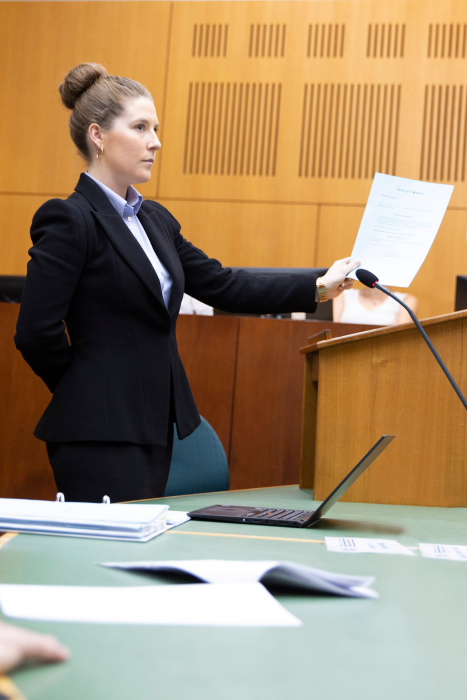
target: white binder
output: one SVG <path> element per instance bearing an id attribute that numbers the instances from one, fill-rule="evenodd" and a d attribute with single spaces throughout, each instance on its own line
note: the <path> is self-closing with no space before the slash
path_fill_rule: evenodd
<path id="1" fill-rule="evenodd" d="M 56 501 L 50 501 L 19 499 L 0 499 L 0 531 L 9 531 L 47 535 L 53 535 L 146 542 L 174 525 L 167 520 L 168 506 L 147 504 L 111 504 L 109 499 L 105 496 L 102 503 L 65 502 L 63 494 L 57 494 Z"/>

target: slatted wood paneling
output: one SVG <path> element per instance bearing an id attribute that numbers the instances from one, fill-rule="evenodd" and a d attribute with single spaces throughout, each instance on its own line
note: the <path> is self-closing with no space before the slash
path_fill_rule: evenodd
<path id="1" fill-rule="evenodd" d="M 426 85 L 425 90 L 422 147 L 420 162 L 420 179 L 424 180 L 461 182 L 465 181 L 466 171 L 467 127 L 467 85 Z"/>
<path id="2" fill-rule="evenodd" d="M 204 24 L 194 24 L 193 29 L 192 52 L 192 57 L 226 57 L 227 53 L 228 35 L 228 25 Z"/>
<path id="3" fill-rule="evenodd" d="M 281 98 L 281 85 L 256 83 L 190 83 L 189 87 L 183 172 L 187 174 L 273 176 L 276 172 L 276 165 Z"/>
<path id="4" fill-rule="evenodd" d="M 248 57 L 261 58 L 273 58 L 284 57 L 285 53 L 286 35 L 286 25 L 274 24 L 264 25 L 258 24 L 250 24 L 249 47 Z"/>
<path id="5" fill-rule="evenodd" d="M 368 25 L 367 46 L 367 58 L 404 58 L 405 36 L 406 24 L 381 24 L 377 23 Z"/>
<path id="6" fill-rule="evenodd" d="M 429 24 L 427 54 L 428 58 L 466 58 L 467 52 L 467 24 L 463 23 L 451 24 Z"/>
<path id="7" fill-rule="evenodd" d="M 306 84 L 304 88 L 299 163 L 298 171 L 299 177 L 326 178 L 372 178 L 376 171 L 395 175 L 401 98 L 401 85 L 349 84 Z"/>
<path id="8" fill-rule="evenodd" d="M 307 55 L 308 58 L 342 58 L 344 55 L 345 29 L 345 25 L 341 24 L 310 24 L 308 28 Z"/>
<path id="9" fill-rule="evenodd" d="M 410 56 L 420 50 L 426 52 L 428 24 L 424 35 L 409 28 L 407 12 L 378 12 L 376 7 L 358 1 L 332 4 L 318 1 L 312 4 L 277 2 L 268 4 L 220 3 L 199 2 L 182 6 L 175 4 L 171 51 L 168 82 L 166 138 L 160 157 L 162 161 L 160 196 L 245 201 L 321 202 L 362 203 L 366 201 L 372 176 L 376 170 L 417 178 L 419 172 L 422 110 L 420 102 L 421 92 L 409 81 L 403 68 L 408 46 Z M 248 178 L 239 154 L 235 165 L 235 148 L 248 149 L 248 143 L 241 145 L 243 126 L 232 112 L 233 90 L 240 117 L 244 117 L 245 89 L 247 85 L 280 86 L 280 117 L 277 121 L 277 148 L 270 154 L 269 176 L 267 162 L 262 166 L 251 164 Z M 209 61 L 192 60 L 193 26 L 207 23 L 229 26 L 228 59 L 212 57 Z M 212 113 L 215 85 L 219 91 L 221 84 L 224 88 L 224 111 L 226 100 L 225 90 L 230 85 L 229 114 L 220 116 L 225 133 L 224 164 L 222 152 L 223 133 L 216 152 L 217 125 L 206 114 L 207 100 Z M 370 24 L 372 52 L 376 41 L 377 57 L 366 57 Z M 251 138 L 254 142 L 257 123 L 253 119 Z M 416 102 L 420 113 L 416 119 L 406 117 L 414 114 Z M 265 140 L 275 138 L 265 130 Z M 228 152 L 232 147 L 230 170 Z"/>

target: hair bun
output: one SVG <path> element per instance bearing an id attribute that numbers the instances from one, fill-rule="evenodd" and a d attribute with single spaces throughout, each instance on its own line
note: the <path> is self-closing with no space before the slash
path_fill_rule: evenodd
<path id="1" fill-rule="evenodd" d="M 72 69 L 65 77 L 63 83 L 59 86 L 59 90 L 64 106 L 71 110 L 74 109 L 76 103 L 80 96 L 98 80 L 108 75 L 106 69 L 101 65 L 94 63 L 83 63 Z"/>

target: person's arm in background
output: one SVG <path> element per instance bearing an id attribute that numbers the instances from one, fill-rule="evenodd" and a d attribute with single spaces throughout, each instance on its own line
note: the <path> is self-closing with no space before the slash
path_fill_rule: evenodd
<path id="1" fill-rule="evenodd" d="M 406 323 L 413 322 L 408 312 L 402 307 L 400 307 L 394 322 L 396 325 Z M 417 314 L 419 304 L 418 300 L 415 296 L 407 294 L 403 300 L 406 305 L 416 314 Z"/>
<path id="2" fill-rule="evenodd" d="M 55 637 L 3 623 L 0 623 L 0 674 L 4 674 L 13 670 L 24 663 L 45 663 L 65 661 L 70 655 L 68 649 L 60 644 Z"/>
<path id="3" fill-rule="evenodd" d="M 67 201 L 56 199 L 47 202 L 35 213 L 31 228 L 32 247 L 29 252 L 31 258 L 27 267 L 27 276 L 21 303 L 15 338 L 15 343 L 26 361 L 52 392 L 70 364 L 72 352 L 66 333 L 64 320 L 67 315 L 70 303 L 85 261 L 86 248 L 84 219 L 78 207 Z"/>
<path id="4" fill-rule="evenodd" d="M 307 272 L 292 274 L 272 274 L 254 273 L 245 269 L 234 270 L 224 266 L 217 260 L 208 256 L 182 236 L 180 224 L 166 208 L 154 201 L 146 201 L 142 204 L 148 212 L 156 214 L 165 221 L 182 266 L 185 278 L 185 293 L 209 306 L 231 313 L 272 314 L 288 313 L 296 311 L 313 313 L 316 309 L 317 301 L 316 276 Z M 352 280 L 345 279 L 347 274 L 359 266 L 359 261 L 350 262 L 350 257 L 335 262 L 324 276 L 328 299 L 332 299 L 344 290 L 352 286 Z"/>
<path id="5" fill-rule="evenodd" d="M 185 275 L 185 292 L 208 305 L 232 313 L 285 313 L 293 311 L 303 311 L 313 313 L 316 309 L 316 276 L 308 273 L 290 275 L 256 274 L 242 269 L 234 271 L 228 267 L 224 268 L 217 260 L 211 258 L 183 238 L 176 220 L 172 218 L 175 244 Z M 326 286 L 328 299 L 333 299 L 345 289 L 352 287 L 352 280 L 346 279 L 347 274 L 358 267 L 359 261 L 351 262 L 349 257 L 334 263 L 323 277 Z"/>
<path id="6" fill-rule="evenodd" d="M 333 322 L 339 322 L 343 312 L 344 308 L 344 294 L 342 294 L 337 297 L 333 299 Z"/>
<path id="7" fill-rule="evenodd" d="M 254 314 L 285 313 L 293 311 L 313 312 L 316 308 L 315 294 L 316 290 L 316 276 L 309 274 L 286 275 L 258 274 L 242 269 L 233 270 L 228 267 L 223 267 L 220 262 L 208 256 L 183 238 L 180 233 L 174 232 L 174 240 L 185 277 L 185 293 L 212 307 L 231 313 L 250 313 Z"/>

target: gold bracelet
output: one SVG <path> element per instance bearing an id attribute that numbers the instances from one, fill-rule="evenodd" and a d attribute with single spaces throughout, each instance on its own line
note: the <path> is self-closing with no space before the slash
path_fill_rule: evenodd
<path id="1" fill-rule="evenodd" d="M 323 302 L 327 301 L 327 291 L 326 286 L 323 280 L 323 278 L 319 277 L 316 281 L 316 287 L 318 294 L 318 302 Z"/>

